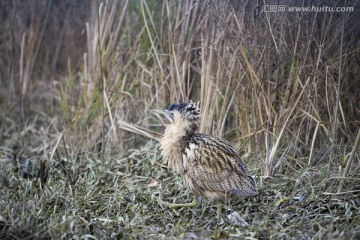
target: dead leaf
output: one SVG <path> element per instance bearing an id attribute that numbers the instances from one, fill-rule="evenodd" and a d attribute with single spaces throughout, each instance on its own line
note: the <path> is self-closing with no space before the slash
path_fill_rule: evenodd
<path id="1" fill-rule="evenodd" d="M 159 181 L 158 181 L 155 179 L 151 179 L 149 183 L 148 183 L 146 187 L 150 188 L 155 187 L 159 185 Z"/>

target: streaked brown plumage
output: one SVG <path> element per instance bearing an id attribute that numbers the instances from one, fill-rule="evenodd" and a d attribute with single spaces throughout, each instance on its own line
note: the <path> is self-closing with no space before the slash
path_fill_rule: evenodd
<path id="1" fill-rule="evenodd" d="M 253 196 L 258 194 L 257 189 L 254 181 L 236 150 L 228 141 L 210 135 L 202 134 L 197 132 L 199 126 L 200 114 L 199 103 L 193 103 L 191 100 L 190 103 L 173 104 L 166 112 L 172 122 L 167 126 L 161 142 L 162 153 L 170 168 L 174 170 L 182 176 L 185 185 L 196 194 L 211 199 L 215 199 L 230 196 Z"/>

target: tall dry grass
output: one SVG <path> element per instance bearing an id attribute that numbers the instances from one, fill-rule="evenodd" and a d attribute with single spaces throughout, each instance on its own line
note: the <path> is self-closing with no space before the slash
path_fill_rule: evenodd
<path id="1" fill-rule="evenodd" d="M 80 159 L 90 153 L 104 160 L 115 149 L 123 150 L 136 147 L 150 138 L 160 139 L 165 121 L 151 109 L 163 109 L 173 102 L 200 100 L 202 109 L 201 131 L 223 137 L 235 143 L 243 155 L 257 156 L 257 161 L 251 164 L 261 168 L 261 175 L 287 174 L 316 165 L 333 166 L 327 172 L 337 175 L 341 173 L 355 140 L 360 118 L 359 103 L 359 46 L 357 40 L 360 32 L 359 17 L 359 4 L 355 1 L 348 1 L 348 6 L 354 6 L 354 12 L 344 13 L 293 13 L 285 12 L 269 13 L 261 11 L 263 3 L 250 1 L 167 1 L 160 3 L 154 0 L 144 1 L 131 1 L 76 2 L 70 1 L 15 1 L 2 3 L 1 47 L 6 53 L 1 56 L 2 96 L 1 106 L 4 110 L 2 116 L 2 142 L 4 143 L 17 132 L 22 133 L 32 116 L 40 112 L 47 116 L 57 117 L 55 132 L 62 132 L 65 140 L 63 145 L 74 159 Z M 356 151 L 354 167 L 348 174 L 353 176 L 358 168 L 359 159 Z M 336 2 L 318 1 L 318 5 L 341 4 Z M 339 96 L 339 111 L 333 110 Z M 285 4 L 291 6 L 298 4 L 294 1 Z M 340 86 L 336 83 L 341 72 Z M 332 125 L 337 115 L 337 125 Z M 37 122 L 41 126 L 46 120 Z M 337 133 L 334 140 L 334 127 Z M 343 50 L 340 55 L 341 41 Z"/>

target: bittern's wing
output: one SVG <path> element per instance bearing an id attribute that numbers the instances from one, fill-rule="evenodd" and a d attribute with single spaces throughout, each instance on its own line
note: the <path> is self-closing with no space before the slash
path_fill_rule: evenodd
<path id="1" fill-rule="evenodd" d="M 237 195 L 240 196 L 252 196 L 257 194 L 255 182 L 248 171 L 234 147 L 229 142 L 209 135 L 197 134 L 192 136 L 188 144 L 183 151 L 183 165 L 189 175 L 198 186 L 203 189 L 209 191 L 213 191 Z"/>

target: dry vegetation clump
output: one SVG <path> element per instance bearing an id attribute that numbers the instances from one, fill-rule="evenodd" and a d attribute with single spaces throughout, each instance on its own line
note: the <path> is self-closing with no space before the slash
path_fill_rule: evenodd
<path id="1" fill-rule="evenodd" d="M 264 12 L 264 2 L 246 1 L 166 1 L 146 0 L 102 1 L 0 1 L 0 108 L 0 165 L 0 239 L 80 238 L 93 239 L 116 238 L 218 238 L 289 239 L 358 239 L 360 235 L 360 177 L 359 173 L 360 111 L 360 44 L 360 2 L 348 0 L 346 4 L 354 9 L 347 12 Z M 171 103 L 190 100 L 201 101 L 202 115 L 201 131 L 226 138 L 236 145 L 257 182 L 261 193 L 255 198 L 204 201 L 197 207 L 173 211 L 159 204 L 159 200 L 189 202 L 193 194 L 184 190 L 180 179 L 164 166 L 157 142 L 161 136 L 165 122 L 153 109 L 163 109 Z M 308 1 L 285 1 L 284 6 L 342 6 L 343 1 Z M 279 5 L 279 1 L 266 1 L 266 3 Z M 222 214 L 216 218 L 219 207 Z"/>

